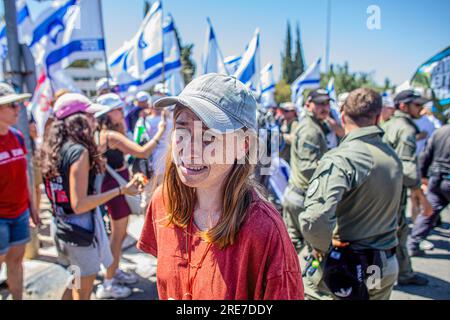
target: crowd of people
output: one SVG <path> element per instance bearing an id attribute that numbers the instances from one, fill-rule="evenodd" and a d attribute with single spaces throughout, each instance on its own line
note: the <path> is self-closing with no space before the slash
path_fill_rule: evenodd
<path id="1" fill-rule="evenodd" d="M 52 230 L 60 263 L 67 267 L 78 267 L 81 285 L 66 291 L 65 299 L 90 299 L 98 273 L 103 272 L 103 281 L 94 292 L 98 299 L 125 298 L 132 294 L 130 286 L 138 281 L 135 274 L 120 269 L 121 252 L 131 214 L 145 214 L 145 221 L 137 247 L 157 258 L 157 285 L 159 299 L 248 299 L 389 299 L 394 285 L 427 285 L 427 279 L 413 272 L 410 257 L 420 255 L 431 245 L 425 241 L 450 199 L 450 125 L 437 129 L 437 121 L 425 106 L 429 101 L 412 90 L 403 91 L 391 99 L 369 89 L 356 89 L 335 102 L 324 89 L 310 91 L 300 112 L 292 102 L 265 109 L 259 106 L 252 92 L 234 77 L 209 73 L 195 79 L 177 96 L 171 96 L 162 84 L 155 86 L 151 94 L 131 87 L 125 97 L 118 95 L 108 79 L 102 79 L 97 86 L 98 96 L 91 100 L 84 95 L 63 90 L 56 93 L 51 115 L 46 124 L 41 144 L 33 147 L 35 186 L 29 187 L 27 173 L 27 151 L 22 133 L 13 128 L 29 95 L 16 93 L 7 83 L 0 84 L 0 265 L 6 263 L 8 287 L 14 299 L 22 299 L 23 281 L 22 262 L 26 243 L 30 241 L 29 221 L 39 226 L 39 201 L 30 201 L 40 193 L 41 182 L 52 207 L 53 219 Z M 283 210 L 279 210 L 270 202 L 268 178 L 258 173 L 259 164 L 252 161 L 252 146 L 260 129 L 279 132 L 280 150 L 269 150 L 272 157 L 281 157 L 290 168 L 289 181 L 280 202 Z M 414 227 L 410 236 L 406 214 L 408 197 L 413 208 Z M 30 136 L 36 137 L 33 120 L 30 116 Z M 372 267 L 380 270 L 372 278 Z M 334 102 L 340 111 L 329 106 Z"/>

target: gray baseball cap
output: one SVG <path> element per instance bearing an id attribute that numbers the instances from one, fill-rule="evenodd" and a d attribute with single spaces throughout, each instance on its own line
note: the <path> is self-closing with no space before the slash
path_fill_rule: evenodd
<path id="1" fill-rule="evenodd" d="M 178 103 L 188 108 L 198 116 L 205 124 L 209 128 L 224 133 L 244 128 L 250 129 L 256 131 L 257 127 L 256 113 L 257 103 L 253 95 L 247 87 L 235 77 L 215 73 L 211 73 L 199 77 L 190 82 L 180 94 L 179 96 L 161 98 L 155 102 L 154 108 L 164 108 Z"/>

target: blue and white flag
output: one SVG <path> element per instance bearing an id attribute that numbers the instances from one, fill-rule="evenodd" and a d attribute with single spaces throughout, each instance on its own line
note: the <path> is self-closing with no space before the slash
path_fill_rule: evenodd
<path id="1" fill-rule="evenodd" d="M 51 9 L 43 12 L 36 22 L 30 47 L 35 57 L 36 66 L 43 64 L 47 75 L 51 80 L 55 71 L 68 67 L 73 61 L 87 59 L 103 59 L 105 46 L 103 37 L 102 24 L 100 12 L 100 0 L 67 0 L 52 2 Z"/>
<path id="2" fill-rule="evenodd" d="M 141 90 L 146 90 L 162 80 L 163 76 L 168 79 L 172 72 L 178 72 L 181 68 L 181 58 L 180 49 L 177 42 L 173 20 L 171 16 L 165 19 L 162 25 L 162 19 L 163 15 L 161 2 L 155 2 L 143 22 L 136 36 L 114 53 L 110 60 L 113 75 L 119 84 L 119 90 L 126 91 L 129 86 L 136 86 Z M 138 59 L 130 59 L 131 55 L 141 57 Z M 139 68 L 136 63 L 141 66 Z"/>
<path id="3" fill-rule="evenodd" d="M 40 14 L 34 24 L 34 27 L 31 38 L 29 43 L 27 43 L 33 55 L 37 69 L 37 74 L 41 74 L 40 69 L 46 69 L 45 62 L 45 56 L 52 50 L 48 46 L 55 43 L 59 34 L 65 29 L 64 18 L 68 13 L 73 11 L 73 6 L 78 4 L 77 0 L 60 0 L 52 2 L 49 8 Z"/>
<path id="4" fill-rule="evenodd" d="M 173 72 L 168 76 L 168 77 L 165 83 L 165 89 L 166 87 L 168 91 L 167 95 L 174 96 L 179 95 L 184 88 L 185 84 L 183 76 L 181 70 L 177 70 L 179 71 Z"/>
<path id="5" fill-rule="evenodd" d="M 160 80 L 162 73 L 162 68 L 164 56 L 163 37 L 163 12 L 161 2 L 157 1 L 152 6 L 145 17 L 136 35 L 129 41 L 128 41 L 112 55 L 109 62 L 111 69 L 111 73 L 118 83 L 120 91 L 126 91 L 131 86 L 136 86 L 140 90 L 146 89 Z"/>
<path id="6" fill-rule="evenodd" d="M 241 56 L 229 56 L 224 59 L 224 63 L 226 68 L 228 72 L 228 74 L 235 74 L 239 67 L 241 62 L 242 58 Z"/>
<path id="7" fill-rule="evenodd" d="M 202 60 L 202 74 L 214 73 L 229 74 L 225 66 L 223 56 L 220 50 L 214 30 L 211 22 L 209 18 L 207 18 L 208 26 L 206 34 L 205 45 Z"/>
<path id="8" fill-rule="evenodd" d="M 331 77 L 327 85 L 326 91 L 327 89 L 328 94 L 332 100 L 330 100 L 330 116 L 340 125 L 341 125 L 341 121 L 340 112 L 338 104 L 338 100 L 334 84 L 334 77 Z M 326 135 L 327 145 L 329 149 L 332 149 L 338 146 L 339 142 L 339 138 L 333 130 L 329 130 L 331 131 Z"/>
<path id="9" fill-rule="evenodd" d="M 252 91 L 259 91 L 260 87 L 260 34 L 259 29 L 256 29 L 255 33 L 246 50 L 242 57 L 240 65 L 234 76 L 249 87 Z"/>
<path id="10" fill-rule="evenodd" d="M 340 124 L 340 110 L 338 104 L 338 98 L 335 90 L 334 81 L 335 83 L 334 77 L 331 77 L 327 85 L 326 89 L 331 99 L 330 104 L 331 113 L 334 119 L 338 121 Z"/>
<path id="11" fill-rule="evenodd" d="M 168 15 L 164 21 L 163 33 L 164 51 L 164 74 L 167 79 L 171 74 L 176 72 L 181 71 L 182 66 L 181 59 L 181 50 L 179 46 L 175 31 L 175 27 L 172 15 Z"/>
<path id="12" fill-rule="evenodd" d="M 271 107 L 276 105 L 275 100 L 275 84 L 276 86 L 273 70 L 273 64 L 269 63 L 261 71 L 260 79 L 261 81 L 261 89 L 260 104 L 265 108 Z"/>
<path id="13" fill-rule="evenodd" d="M 167 88 L 169 95 L 178 95 L 184 89 L 185 85 L 184 79 L 181 70 L 182 66 L 181 61 L 181 50 L 178 44 L 177 38 L 175 32 L 175 28 L 172 15 L 167 15 L 169 16 L 165 19 L 163 31 L 164 47 L 164 72 L 166 80 L 165 83 L 165 88 Z"/>
<path id="14" fill-rule="evenodd" d="M 30 43 L 33 30 L 33 23 L 29 11 L 28 7 L 25 0 L 16 0 L 16 15 L 17 23 L 18 37 L 19 43 L 24 44 L 28 44 Z M 4 20 L 0 22 L 0 60 L 6 59 L 8 52 L 7 42 L 6 25 Z"/>
<path id="15" fill-rule="evenodd" d="M 309 66 L 307 70 L 296 79 L 291 86 L 292 93 L 291 98 L 292 102 L 296 104 L 298 111 L 303 107 L 303 93 L 305 89 L 315 89 L 320 87 L 320 78 L 321 80 L 320 69 L 321 60 L 319 57 L 313 64 Z"/>
<path id="16" fill-rule="evenodd" d="M 437 100 L 439 100 L 442 106 L 450 104 L 450 46 L 435 55 L 426 62 L 420 66 L 416 73 L 411 80 L 414 80 L 419 73 L 425 76 L 429 79 L 430 87 L 433 91 Z"/>

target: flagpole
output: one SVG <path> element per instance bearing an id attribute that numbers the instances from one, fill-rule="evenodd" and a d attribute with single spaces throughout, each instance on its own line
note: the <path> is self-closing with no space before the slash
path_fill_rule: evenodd
<path id="1" fill-rule="evenodd" d="M 165 88 L 165 64 L 164 47 L 164 11 L 161 2 L 162 19 L 161 18 L 162 23 L 161 27 L 162 31 L 162 51 L 163 55 L 162 66 L 162 83 L 164 86 Z M 173 24 L 173 19 L 172 22 Z"/>
<path id="2" fill-rule="evenodd" d="M 328 73 L 330 65 L 330 46 L 331 26 L 331 0 L 328 0 L 327 3 L 327 17 L 326 36 L 326 70 L 324 70 Z"/>
<path id="3" fill-rule="evenodd" d="M 104 49 L 103 49 L 105 65 L 105 69 L 108 87 L 110 86 L 110 74 L 108 60 L 106 50 L 106 41 L 104 27 L 103 13 L 102 6 L 102 2 L 101 0 L 97 0 L 99 1 L 99 6 L 100 24 L 101 30 L 104 43 Z"/>
<path id="4" fill-rule="evenodd" d="M 17 22 L 17 12 L 15 0 L 4 0 L 4 10 L 6 31 L 8 50 L 8 57 L 10 69 L 10 75 L 11 82 L 15 90 L 19 92 L 23 92 L 24 75 L 21 66 L 23 61 L 23 57 L 18 37 Z M 31 140 L 30 136 L 27 109 L 24 107 L 19 109 L 19 118 L 15 127 L 19 129 L 24 136 L 27 150 L 32 150 Z M 33 152 L 28 152 L 26 156 L 27 160 L 28 185 L 30 196 L 30 203 L 35 209 L 39 210 L 39 206 L 36 202 L 35 192 L 33 192 L 35 179 L 31 156 Z"/>

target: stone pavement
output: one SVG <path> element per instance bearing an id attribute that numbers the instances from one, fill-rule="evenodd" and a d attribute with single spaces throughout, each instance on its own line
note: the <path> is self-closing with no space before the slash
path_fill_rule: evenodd
<path id="1" fill-rule="evenodd" d="M 416 257 L 412 258 L 413 270 L 427 277 L 429 281 L 428 285 L 424 287 L 416 286 L 396 286 L 391 298 L 393 300 L 450 300 L 450 207 L 447 207 L 442 214 L 443 226 L 434 229 L 433 233 L 426 239 L 434 244 L 435 248 L 431 251 L 427 251 L 426 255 L 422 257 Z"/>
<path id="2" fill-rule="evenodd" d="M 435 249 L 429 252 L 425 257 L 413 258 L 413 266 L 414 270 L 426 276 L 430 281 L 429 285 L 425 287 L 411 286 L 395 287 L 391 300 L 423 300 L 427 299 L 450 300 L 450 208 L 447 208 L 443 215 L 443 226 L 436 229 L 428 239 L 435 245 Z M 39 255 L 35 260 L 25 262 L 25 280 L 24 299 L 59 299 L 64 291 L 63 288 L 70 280 L 68 272 L 57 264 L 57 256 L 53 241 L 49 232 L 51 217 L 48 202 L 44 196 L 41 207 L 41 215 L 43 223 L 39 231 L 40 246 Z M 131 287 L 134 293 L 127 299 L 136 300 L 157 299 L 156 280 L 155 276 L 156 268 L 156 259 L 150 255 L 140 252 L 135 245 L 140 235 L 144 220 L 144 216 L 131 216 L 128 232 L 128 236 L 124 244 L 124 250 L 120 266 L 125 270 L 134 271 L 139 277 L 139 282 Z M 0 300 L 8 298 L 7 292 L 0 287 Z M 101 283 L 102 278 L 100 274 L 96 281 L 95 286 Z M 3 277 L 0 273 L 0 284 Z M 94 293 L 91 299 L 95 299 Z"/>

